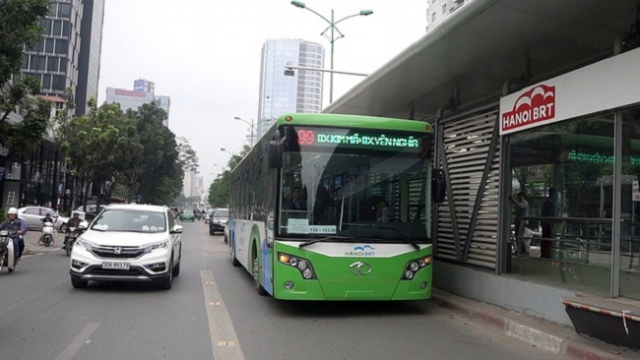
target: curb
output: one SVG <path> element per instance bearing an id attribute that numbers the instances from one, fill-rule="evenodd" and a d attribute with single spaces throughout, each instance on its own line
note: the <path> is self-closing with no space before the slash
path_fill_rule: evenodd
<path id="1" fill-rule="evenodd" d="M 481 321 L 487 325 L 501 331 L 507 336 L 523 341 L 537 347 L 559 355 L 565 355 L 569 357 L 577 359 L 594 360 L 598 359 L 609 360 L 619 360 L 628 358 L 599 349 L 584 343 L 560 337 L 554 334 L 516 320 L 503 316 L 497 314 L 489 310 L 482 309 L 482 306 L 474 306 L 474 301 L 466 299 L 462 300 L 455 299 L 455 295 L 451 295 L 442 291 L 438 291 L 438 293 L 432 293 L 432 299 L 440 306 L 444 308 L 455 312 L 462 316 Z M 498 307 L 499 311 L 508 311 Z M 621 352 L 625 350 L 620 349 Z"/>

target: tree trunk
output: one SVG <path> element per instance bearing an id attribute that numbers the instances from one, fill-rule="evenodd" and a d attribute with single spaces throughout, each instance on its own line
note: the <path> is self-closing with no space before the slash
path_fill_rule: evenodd
<path id="1" fill-rule="evenodd" d="M 85 179 L 85 188 L 83 202 L 83 209 L 86 213 L 87 209 L 87 205 L 89 194 L 89 189 L 91 182 L 89 179 Z"/>
<path id="2" fill-rule="evenodd" d="M 70 214 L 68 215 L 72 216 L 71 215 L 76 208 L 76 204 L 78 199 L 78 195 L 81 189 L 82 179 L 83 178 L 79 175 L 74 176 L 74 187 L 71 205 Z"/>

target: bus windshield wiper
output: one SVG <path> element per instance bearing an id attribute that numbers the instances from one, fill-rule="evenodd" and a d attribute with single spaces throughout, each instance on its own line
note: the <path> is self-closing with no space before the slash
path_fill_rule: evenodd
<path id="1" fill-rule="evenodd" d="M 399 228 L 381 225 L 365 223 L 345 223 L 345 225 L 349 225 L 367 227 L 373 228 L 377 229 L 392 230 L 396 232 L 401 235 L 404 240 L 406 241 L 418 251 L 420 250 L 419 244 L 418 246 L 415 242 L 415 241 L 402 232 Z"/>
<path id="2" fill-rule="evenodd" d="M 341 239 L 342 240 L 349 240 L 353 241 L 357 240 L 357 238 L 353 236 L 346 236 L 332 235 L 334 236 L 329 236 L 321 238 L 310 240 L 302 243 L 297 247 L 301 248 L 320 242 L 324 242 L 324 241 Z"/>

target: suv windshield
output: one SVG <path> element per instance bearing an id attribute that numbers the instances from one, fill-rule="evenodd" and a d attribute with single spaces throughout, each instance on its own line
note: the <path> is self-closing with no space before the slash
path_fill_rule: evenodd
<path id="1" fill-rule="evenodd" d="M 151 211 L 124 209 L 107 209 L 98 217 L 94 221 L 90 229 L 106 232 L 132 232 L 155 233 L 164 232 L 166 229 L 166 217 L 164 213 Z"/>
<path id="2" fill-rule="evenodd" d="M 229 213 L 227 209 L 218 209 L 220 210 L 215 210 L 214 214 L 213 212 L 213 217 L 218 218 L 227 218 L 229 217 Z"/>
<path id="3" fill-rule="evenodd" d="M 430 215 L 427 211 L 430 197 L 431 173 L 431 162 L 420 149 L 406 147 L 390 148 L 361 148 L 338 145 L 318 145 L 284 152 L 279 203 L 278 236 L 302 241 L 330 236 L 336 239 L 343 238 L 347 240 L 357 238 L 375 241 L 405 242 L 410 241 L 420 242 L 429 241 Z M 416 138 L 420 140 L 420 134 L 409 133 Z"/>

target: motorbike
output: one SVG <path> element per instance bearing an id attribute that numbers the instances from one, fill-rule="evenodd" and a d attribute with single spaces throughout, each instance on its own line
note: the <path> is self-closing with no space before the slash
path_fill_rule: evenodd
<path id="1" fill-rule="evenodd" d="M 15 270 L 15 263 L 14 246 L 12 237 L 10 234 L 9 230 L 0 230 L 0 273 L 3 269 L 6 266 L 10 274 Z"/>
<path id="2" fill-rule="evenodd" d="M 77 228 L 75 227 L 69 227 L 64 242 L 66 252 L 66 256 L 70 256 L 72 250 L 76 240 L 88 227 L 88 221 L 82 221 Z"/>
<path id="3" fill-rule="evenodd" d="M 53 241 L 54 226 L 52 222 L 47 221 L 43 223 L 42 232 L 42 242 L 46 247 L 50 246 Z"/>

